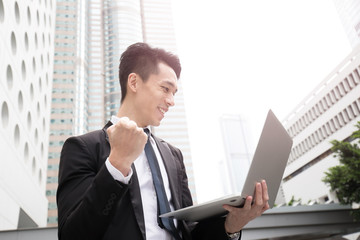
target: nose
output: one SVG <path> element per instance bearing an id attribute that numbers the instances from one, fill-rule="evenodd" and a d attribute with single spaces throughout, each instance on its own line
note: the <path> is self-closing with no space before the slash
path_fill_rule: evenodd
<path id="1" fill-rule="evenodd" d="M 173 106 L 175 105 L 174 96 L 173 94 L 169 94 L 167 98 L 166 97 L 166 102 L 167 106 L 170 106 L 168 107 Z"/>

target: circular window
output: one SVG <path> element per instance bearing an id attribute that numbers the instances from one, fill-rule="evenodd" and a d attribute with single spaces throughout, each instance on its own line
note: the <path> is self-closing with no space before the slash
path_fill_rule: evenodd
<path id="1" fill-rule="evenodd" d="M 31 130 L 32 120 L 31 114 L 32 113 L 28 112 L 27 117 L 27 123 L 28 131 L 30 131 Z"/>
<path id="2" fill-rule="evenodd" d="M 41 156 L 44 157 L 44 145 L 45 144 L 41 143 Z"/>
<path id="3" fill-rule="evenodd" d="M 10 65 L 7 66 L 6 77 L 7 75 L 7 80 L 8 88 L 11 89 L 13 85 L 13 73 L 12 69 Z"/>
<path id="4" fill-rule="evenodd" d="M 29 49 L 29 42 L 28 35 L 29 34 L 25 33 L 25 37 L 24 38 L 26 51 L 30 50 Z"/>
<path id="5" fill-rule="evenodd" d="M 17 51 L 17 47 L 16 38 L 14 32 L 12 32 L 11 35 L 11 45 L 12 53 L 15 55 Z"/>
<path id="6" fill-rule="evenodd" d="M 16 22 L 19 23 L 20 21 L 20 12 L 19 14 L 20 10 L 19 12 L 19 7 L 17 2 L 15 2 L 15 14 Z"/>
<path id="7" fill-rule="evenodd" d="M 23 95 L 21 91 L 20 91 L 18 95 L 18 107 L 21 112 L 23 109 Z"/>
<path id="8" fill-rule="evenodd" d="M 24 61 L 22 61 L 21 68 L 22 74 L 22 78 L 25 82 L 26 78 L 26 66 Z"/>
<path id="9" fill-rule="evenodd" d="M 9 118 L 9 111 L 8 106 L 6 102 L 3 102 L 1 110 L 1 118 L 3 127 L 6 128 L 8 126 Z"/>
<path id="10" fill-rule="evenodd" d="M 42 183 L 42 172 L 40 168 L 38 175 L 38 180 L 40 186 Z"/>
<path id="11" fill-rule="evenodd" d="M 44 66 L 44 59 L 42 54 L 41 56 L 41 66 L 42 70 Z"/>
<path id="12" fill-rule="evenodd" d="M 4 9 L 3 0 L 0 0 L 0 22 L 3 22 L 4 20 Z"/>
<path id="13" fill-rule="evenodd" d="M 34 88 L 32 83 L 31 82 L 30 89 L 30 96 L 31 100 L 34 100 Z"/>
<path id="14" fill-rule="evenodd" d="M 40 19 L 39 21 L 40 18 L 39 17 L 39 11 L 37 11 L 37 25 L 39 26 Z"/>
<path id="15" fill-rule="evenodd" d="M 46 125 L 45 118 L 43 118 L 42 124 L 43 130 L 44 133 L 45 131 Z"/>
<path id="16" fill-rule="evenodd" d="M 28 24 L 31 25 L 31 12 L 29 7 L 27 7 L 27 14 Z"/>
<path id="17" fill-rule="evenodd" d="M 18 147 L 20 142 L 20 130 L 18 125 L 16 125 L 14 131 L 14 143 L 15 147 Z"/>
<path id="18" fill-rule="evenodd" d="M 32 162 L 32 174 L 35 175 L 36 171 L 36 161 L 35 157 L 33 157 Z"/>
<path id="19" fill-rule="evenodd" d="M 40 104 L 38 101 L 37 106 L 37 117 L 40 118 Z"/>
<path id="20" fill-rule="evenodd" d="M 33 72 L 35 75 L 36 71 L 36 64 L 35 57 L 33 57 L 32 65 L 33 69 Z"/>
<path id="21" fill-rule="evenodd" d="M 48 65 L 50 62 L 50 57 L 48 52 L 47 54 L 47 59 Z"/>
<path id="22" fill-rule="evenodd" d="M 44 99 L 44 107 L 46 110 L 47 106 L 47 96 L 45 94 Z"/>
<path id="23" fill-rule="evenodd" d="M 35 34 L 35 46 L 37 50 L 38 48 L 38 37 L 36 32 Z"/>
<path id="24" fill-rule="evenodd" d="M 38 143 L 38 139 L 39 141 L 38 136 L 38 131 L 39 130 L 35 129 L 34 138 L 36 146 Z"/>
<path id="25" fill-rule="evenodd" d="M 40 76 L 39 80 L 39 84 L 38 82 L 39 86 L 39 90 L 41 94 L 42 91 L 42 80 Z"/>
<path id="26" fill-rule="evenodd" d="M 29 159 L 29 150 L 28 143 L 25 143 L 24 152 L 24 161 L 27 163 Z"/>

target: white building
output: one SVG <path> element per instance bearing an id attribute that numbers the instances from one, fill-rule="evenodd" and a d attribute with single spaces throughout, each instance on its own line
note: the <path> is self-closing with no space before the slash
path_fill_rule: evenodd
<path id="1" fill-rule="evenodd" d="M 1 155 L 0 162 L 0 230 L 28 227 L 46 226 L 47 216 L 47 200 L 45 195 L 49 133 L 51 94 L 53 68 L 54 28 L 56 0 L 28 1 L 0 0 L 0 115 L 0 151 Z"/>
<path id="2" fill-rule="evenodd" d="M 224 172 L 220 175 L 228 177 L 223 179 L 223 187 L 225 195 L 241 192 L 251 163 L 254 152 L 253 146 L 250 146 L 251 141 L 250 138 L 251 135 L 248 131 L 249 128 L 247 122 L 239 115 L 223 115 L 220 119 L 221 130 L 223 139 L 225 154 L 225 161 L 221 161 L 220 169 Z"/>
<path id="3" fill-rule="evenodd" d="M 337 10 L 345 32 L 352 47 L 353 48 L 355 48 L 359 43 L 360 45 L 360 1 L 356 0 L 333 0 L 334 3 Z"/>
<path id="4" fill-rule="evenodd" d="M 336 197 L 322 180 L 325 176 L 324 172 L 329 168 L 339 164 L 338 160 L 334 158 L 330 149 L 332 146 L 330 140 L 347 140 L 352 133 L 356 130 L 355 125 L 360 118 L 360 45 L 353 52 L 342 61 L 289 115 L 285 121 L 285 126 L 293 140 L 293 146 L 287 167 L 285 171 L 283 182 L 283 189 L 287 203 L 293 196 L 296 199 L 301 199 L 303 203 L 315 200 L 321 203 L 331 200 L 336 201 Z"/>

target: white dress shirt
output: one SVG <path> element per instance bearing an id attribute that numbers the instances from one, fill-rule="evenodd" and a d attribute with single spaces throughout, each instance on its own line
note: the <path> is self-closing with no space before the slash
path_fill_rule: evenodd
<path id="1" fill-rule="evenodd" d="M 170 233 L 163 229 L 158 226 L 157 217 L 157 200 L 151 172 L 144 150 L 137 158 L 134 163 L 138 178 L 142 202 L 145 223 L 146 239 L 151 240 L 171 240 L 173 239 Z M 171 201 L 171 195 L 169 183 L 167 173 L 160 153 L 153 138 L 150 136 L 150 141 L 155 153 L 158 160 L 159 165 L 164 184 L 165 191 L 172 211 L 174 208 Z M 105 163 L 108 170 L 115 180 L 117 180 L 123 183 L 128 184 L 133 174 L 132 168 L 129 174 L 125 176 L 117 169 L 110 163 L 108 158 Z M 115 116 L 111 116 L 111 123 L 116 124 L 119 120 L 119 118 Z M 175 220 L 175 224 L 177 223 Z"/>

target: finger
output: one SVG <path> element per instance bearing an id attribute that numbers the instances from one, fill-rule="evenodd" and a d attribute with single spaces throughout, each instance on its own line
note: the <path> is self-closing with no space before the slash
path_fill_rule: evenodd
<path id="1" fill-rule="evenodd" d="M 225 204 L 224 206 L 223 204 L 223 208 L 229 212 L 233 211 L 233 207 L 229 205 Z"/>
<path id="2" fill-rule="evenodd" d="M 266 203 L 268 202 L 269 198 L 267 185 L 265 180 L 261 180 L 263 181 L 261 182 L 262 188 L 263 198 Z"/>
<path id="3" fill-rule="evenodd" d="M 248 196 L 245 201 L 245 203 L 243 207 L 245 209 L 249 209 L 247 210 L 251 209 L 253 198 L 252 196 Z"/>
<path id="4" fill-rule="evenodd" d="M 138 127 L 135 121 L 131 120 L 128 120 L 127 124 L 127 128 L 128 127 L 131 129 L 138 130 Z"/>
<path id="5" fill-rule="evenodd" d="M 119 125 L 124 124 L 125 124 L 131 120 L 127 117 L 122 117 L 120 118 L 119 119 L 119 120 L 117 124 L 121 124 Z"/>
<path id="6" fill-rule="evenodd" d="M 263 203 L 262 185 L 258 182 L 257 181 L 255 188 L 256 188 L 255 192 L 256 190 L 255 197 L 255 204 L 258 205 L 262 205 Z"/>

